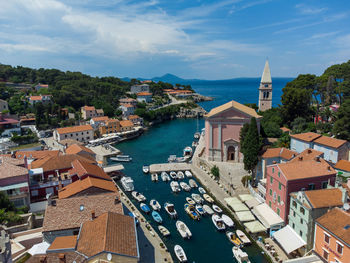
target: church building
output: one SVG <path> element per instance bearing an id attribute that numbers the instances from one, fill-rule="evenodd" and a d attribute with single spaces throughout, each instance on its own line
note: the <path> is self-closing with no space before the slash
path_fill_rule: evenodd
<path id="1" fill-rule="evenodd" d="M 213 109 L 209 113 L 205 115 L 205 154 L 208 161 L 217 161 L 224 162 L 228 161 L 235 162 L 243 162 L 243 156 L 240 152 L 240 131 L 245 123 L 250 123 L 250 119 L 254 117 L 256 118 L 259 132 L 260 132 L 260 120 L 263 116 L 258 115 L 255 110 L 247 106 L 241 104 L 235 101 L 231 101 Z"/>
<path id="2" fill-rule="evenodd" d="M 268 110 L 272 108 L 272 82 L 269 65 L 268 61 L 267 59 L 265 65 L 264 69 L 259 88 L 259 111 L 264 111 Z"/>

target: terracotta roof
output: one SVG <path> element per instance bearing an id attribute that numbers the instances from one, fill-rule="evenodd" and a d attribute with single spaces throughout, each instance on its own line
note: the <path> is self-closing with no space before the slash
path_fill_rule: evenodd
<path id="1" fill-rule="evenodd" d="M 90 149 L 82 145 L 74 144 L 71 145 L 65 150 L 66 154 L 77 154 L 83 151 L 84 152 L 85 152 L 95 155 L 95 153 Z"/>
<path id="2" fill-rule="evenodd" d="M 95 111 L 95 107 L 93 106 L 85 106 L 84 105 L 83 110 L 88 111 Z"/>
<path id="3" fill-rule="evenodd" d="M 107 212 L 92 221 L 85 222 L 82 226 L 77 246 L 77 251 L 88 257 L 91 257 L 102 252 L 107 252 L 139 258 L 137 243 L 137 234 L 135 230 L 135 225 L 134 220 L 132 217 L 110 212 Z"/>
<path id="4" fill-rule="evenodd" d="M 262 156 L 264 158 L 271 158 L 280 157 L 284 159 L 289 160 L 296 156 L 298 153 L 283 147 L 281 148 L 268 148 L 264 153 Z"/>
<path id="5" fill-rule="evenodd" d="M 341 206 L 343 205 L 342 198 L 342 191 L 338 188 L 333 188 L 331 189 L 325 189 L 306 191 L 304 192 L 307 198 L 310 202 L 312 204 L 313 208 L 321 208 L 328 207 Z"/>
<path id="6" fill-rule="evenodd" d="M 289 149 L 285 148 L 282 148 L 282 150 L 280 154 L 281 158 L 288 160 L 289 160 L 296 156 L 298 153 Z"/>
<path id="7" fill-rule="evenodd" d="M 7 163 L 18 166 L 24 166 L 25 163 L 23 159 L 12 158 L 12 156 L 3 155 L 2 154 L 0 158 L 2 164 L 3 163 Z"/>
<path id="8" fill-rule="evenodd" d="M 310 132 L 306 132 L 308 133 L 293 134 L 289 135 L 293 138 L 304 141 L 309 142 L 313 141 L 318 138 L 322 136 L 322 135 L 316 133 Z"/>
<path id="9" fill-rule="evenodd" d="M 48 84 L 39 84 L 34 87 L 38 87 L 36 86 L 44 87 L 48 87 Z"/>
<path id="10" fill-rule="evenodd" d="M 69 133 L 80 132 L 84 131 L 93 130 L 92 126 L 90 125 L 83 125 L 79 126 L 76 126 L 61 128 L 56 129 L 59 134 L 64 134 Z"/>
<path id="11" fill-rule="evenodd" d="M 49 156 L 52 157 L 60 155 L 60 151 L 56 150 L 46 150 L 42 151 L 17 151 L 15 155 L 16 155 L 16 159 L 24 159 L 25 155 L 28 158 L 35 159 L 39 159 L 44 158 Z"/>
<path id="12" fill-rule="evenodd" d="M 42 96 L 30 96 L 30 100 L 35 101 L 41 101 L 42 100 Z"/>
<path id="13" fill-rule="evenodd" d="M 232 100 L 232 101 L 212 109 L 209 113 L 204 116 L 209 117 L 211 117 L 217 114 L 232 108 L 235 109 L 236 109 L 252 117 L 259 118 L 263 117 L 259 115 L 258 115 L 255 110 L 249 107 Z"/>
<path id="14" fill-rule="evenodd" d="M 110 119 L 106 122 L 107 124 L 112 123 L 117 123 L 120 121 L 117 119 Z"/>
<path id="15" fill-rule="evenodd" d="M 127 118 L 130 120 L 141 118 L 137 115 L 131 115 Z"/>
<path id="16" fill-rule="evenodd" d="M 70 175 L 77 174 L 79 178 L 85 175 L 89 175 L 93 176 L 110 181 L 112 180 L 111 177 L 106 174 L 102 168 L 94 164 L 92 164 L 83 160 L 74 160 L 72 163 L 72 167 L 73 167 L 70 171 Z"/>
<path id="17" fill-rule="evenodd" d="M 333 148 L 338 148 L 340 147 L 347 142 L 346 140 L 342 140 L 325 136 L 322 136 L 315 140 L 314 143 L 315 143 L 327 146 Z"/>
<path id="18" fill-rule="evenodd" d="M 59 189 L 58 195 L 59 199 L 62 199 L 70 197 L 76 194 L 86 190 L 90 188 L 97 188 L 102 189 L 107 191 L 105 192 L 117 192 L 117 189 L 113 182 L 105 180 L 92 177 L 88 177 L 84 179 L 76 181 L 64 187 L 60 190 Z"/>
<path id="19" fill-rule="evenodd" d="M 0 164 L 0 179 L 2 179 L 20 176 L 27 175 L 28 173 L 28 169 L 21 166 L 18 166 L 20 161 L 21 164 L 23 164 L 23 160 L 18 160 L 16 159 L 3 156 L 4 157 L 1 157 L 2 160 Z"/>
<path id="20" fill-rule="evenodd" d="M 285 127 L 281 127 L 280 130 L 282 130 L 284 132 L 290 132 L 291 130 L 289 128 Z"/>
<path id="21" fill-rule="evenodd" d="M 120 126 L 125 127 L 134 126 L 134 124 L 129 120 L 123 120 L 121 121 L 120 122 Z"/>
<path id="22" fill-rule="evenodd" d="M 94 121 L 106 121 L 110 118 L 107 116 L 102 116 L 100 117 L 95 117 L 91 119 Z"/>
<path id="23" fill-rule="evenodd" d="M 74 235 L 72 236 L 60 236 L 55 238 L 55 239 L 47 250 L 49 250 L 46 252 L 50 252 L 50 250 L 54 250 L 69 249 L 75 249 L 76 244 L 78 236 Z"/>
<path id="24" fill-rule="evenodd" d="M 350 246 L 350 213 L 346 212 L 339 208 L 335 208 L 330 211 L 317 219 L 316 222 L 320 225 L 338 238 L 347 243 L 347 246 Z"/>
<path id="25" fill-rule="evenodd" d="M 136 99 L 130 98 L 122 98 L 118 101 L 123 102 L 136 102 Z"/>
<path id="26" fill-rule="evenodd" d="M 41 263 L 45 262 L 50 263 L 63 263 L 62 257 L 64 257 L 66 263 L 71 262 L 81 263 L 85 262 L 85 257 L 74 251 L 70 252 L 58 253 L 49 253 L 45 255 L 39 254 L 32 256 L 27 260 L 26 259 L 26 263 Z"/>
<path id="27" fill-rule="evenodd" d="M 103 109 L 96 109 L 96 112 L 99 113 L 104 113 Z"/>
<path id="28" fill-rule="evenodd" d="M 123 209 L 120 202 L 115 203 L 116 198 L 120 199 L 119 193 L 107 193 L 105 194 L 93 195 L 78 197 L 73 197 L 65 199 L 57 199 L 55 207 L 51 205 L 46 208 L 44 220 L 43 225 L 43 232 L 51 231 L 68 229 L 79 228 L 83 222 L 91 220 L 91 212 L 94 211 L 96 216 L 98 216 L 104 213 L 109 211 L 119 213 L 123 213 Z"/>
<path id="29" fill-rule="evenodd" d="M 345 171 L 350 172 L 350 161 L 343 160 L 339 160 L 335 166 L 335 168 L 341 170 Z"/>
<path id="30" fill-rule="evenodd" d="M 135 106 L 131 104 L 122 104 L 123 107 L 130 108 L 134 108 Z"/>
<path id="31" fill-rule="evenodd" d="M 293 162 L 298 162 L 301 158 L 304 161 L 312 160 L 316 160 L 317 157 L 323 157 L 324 153 L 320 151 L 315 150 L 310 148 L 308 148 L 296 156 L 297 157 L 290 161 Z"/>
<path id="32" fill-rule="evenodd" d="M 152 93 L 146 92 L 141 92 L 137 93 L 137 96 L 152 96 Z"/>

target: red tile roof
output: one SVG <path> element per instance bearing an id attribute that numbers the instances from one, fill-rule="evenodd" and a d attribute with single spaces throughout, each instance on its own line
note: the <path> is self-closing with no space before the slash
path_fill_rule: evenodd
<path id="1" fill-rule="evenodd" d="M 314 143 L 315 143 L 327 146 L 333 148 L 338 148 L 348 142 L 346 140 L 342 140 L 325 136 L 322 136 L 315 140 Z"/>
<path id="2" fill-rule="evenodd" d="M 130 115 L 128 118 L 130 120 L 137 119 L 141 118 L 137 115 Z"/>
<path id="3" fill-rule="evenodd" d="M 350 172 L 350 161 L 343 160 L 339 160 L 335 166 L 335 168 L 341 170 L 345 171 Z"/>
<path id="4" fill-rule="evenodd" d="M 152 93 L 146 92 L 141 92 L 137 93 L 137 96 L 152 96 Z"/>
<path id="5" fill-rule="evenodd" d="M 106 121 L 110 118 L 107 116 L 103 116 L 99 117 L 95 117 L 91 119 L 96 122 L 97 121 Z"/>
<path id="6" fill-rule="evenodd" d="M 74 160 L 72 163 L 73 169 L 70 170 L 70 174 L 73 175 L 73 174 L 77 174 L 79 178 L 80 178 L 85 175 L 89 175 L 93 176 L 110 181 L 112 180 L 111 177 L 106 174 L 102 168 L 94 164 L 81 160 Z"/>
<path id="7" fill-rule="evenodd" d="M 60 155 L 60 151 L 56 150 L 45 150 L 43 151 L 17 151 L 15 155 L 16 155 L 16 159 L 24 159 L 24 157 L 30 158 L 33 159 L 39 159 L 44 158 L 50 156 L 50 157 L 54 157 Z"/>
<path id="8" fill-rule="evenodd" d="M 332 188 L 330 189 L 325 189 L 306 191 L 304 192 L 307 198 L 310 202 L 314 209 L 315 208 L 321 208 L 328 207 L 341 206 L 343 205 L 342 198 L 342 191 L 338 188 Z"/>
<path id="9" fill-rule="evenodd" d="M 64 134 L 78 132 L 93 130 L 92 126 L 90 125 L 82 125 L 80 126 L 75 126 L 62 128 L 58 128 L 57 131 L 60 134 Z"/>
<path id="10" fill-rule="evenodd" d="M 123 120 L 121 121 L 120 122 L 120 126 L 125 127 L 131 127 L 129 126 L 133 127 L 134 126 L 133 122 L 132 122 L 129 120 Z"/>
<path id="11" fill-rule="evenodd" d="M 273 158 L 280 157 L 286 160 L 289 160 L 296 156 L 298 153 L 283 147 L 281 148 L 268 148 L 262 156 L 264 158 Z"/>
<path id="12" fill-rule="evenodd" d="M 41 101 L 42 100 L 42 96 L 30 96 L 30 100 L 35 101 Z"/>
<path id="13" fill-rule="evenodd" d="M 306 132 L 308 133 L 294 134 L 289 135 L 293 138 L 304 141 L 309 142 L 313 141 L 318 138 L 322 136 L 322 135 L 316 133 L 310 132 Z"/>
<path id="14" fill-rule="evenodd" d="M 283 131 L 281 132 L 289 132 L 292 131 L 288 128 L 286 127 L 282 127 L 279 129 Z"/>
<path id="15" fill-rule="evenodd" d="M 306 149 L 302 152 L 296 156 L 297 157 L 290 161 L 293 162 L 298 162 L 301 158 L 304 161 L 311 160 L 315 160 L 319 157 L 323 157 L 324 153 L 320 151 L 315 150 L 310 148 L 309 148 L 307 149 Z"/>
<path id="16" fill-rule="evenodd" d="M 93 106 L 85 106 L 84 105 L 83 110 L 88 111 L 95 111 L 95 107 Z"/>
<path id="17" fill-rule="evenodd" d="M 47 252 L 49 252 L 53 250 L 71 249 L 75 249 L 76 244 L 78 236 L 74 235 L 72 236 L 60 236 L 55 238 L 55 239 L 47 250 Z"/>
<path id="18" fill-rule="evenodd" d="M 131 104 L 122 104 L 123 107 L 130 108 L 134 108 L 135 106 Z"/>
<path id="19" fill-rule="evenodd" d="M 8 157 L 2 156 L 0 159 L 1 159 L 0 168 L 0 179 L 2 179 L 20 176 L 27 175 L 28 173 L 28 169 L 21 166 L 18 166 L 24 164 L 23 160 L 20 160 Z"/>
<path id="20" fill-rule="evenodd" d="M 85 257 L 74 251 L 71 252 L 57 253 L 49 253 L 45 255 L 39 254 L 32 256 L 27 260 L 26 259 L 26 263 L 44 263 L 42 262 L 49 263 L 63 263 L 64 261 L 61 259 L 64 258 L 65 262 L 70 263 L 71 262 L 81 263 L 86 262 L 86 261 Z"/>
<path id="21" fill-rule="evenodd" d="M 66 154 L 77 154 L 81 152 L 85 152 L 95 155 L 95 153 L 90 149 L 82 145 L 74 144 L 71 145 L 65 150 Z"/>

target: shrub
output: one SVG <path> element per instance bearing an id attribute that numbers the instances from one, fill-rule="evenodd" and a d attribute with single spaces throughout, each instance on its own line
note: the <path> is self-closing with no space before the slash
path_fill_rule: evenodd
<path id="1" fill-rule="evenodd" d="M 219 179 L 220 177 L 220 173 L 219 168 L 215 165 L 211 168 L 211 172 L 213 176 L 214 174 L 215 178 Z"/>

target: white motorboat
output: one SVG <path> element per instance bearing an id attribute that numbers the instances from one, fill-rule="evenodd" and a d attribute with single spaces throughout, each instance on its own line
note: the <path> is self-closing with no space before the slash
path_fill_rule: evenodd
<path id="1" fill-rule="evenodd" d="M 220 231 L 225 230 L 225 226 L 224 222 L 220 217 L 219 215 L 215 214 L 213 215 L 212 216 L 212 221 L 216 228 Z"/>
<path id="2" fill-rule="evenodd" d="M 150 205 L 154 211 L 155 210 L 159 211 L 161 210 L 161 206 L 157 200 L 153 199 L 150 201 Z"/>
<path id="3" fill-rule="evenodd" d="M 227 227 L 234 227 L 234 223 L 232 219 L 228 216 L 224 214 L 222 214 L 221 217 L 224 222 L 225 223 Z"/>
<path id="4" fill-rule="evenodd" d="M 175 253 L 177 258 L 178 258 L 179 262 L 187 262 L 187 257 L 183 249 L 180 245 L 175 245 L 174 250 Z"/>
<path id="5" fill-rule="evenodd" d="M 242 242 L 244 245 L 248 245 L 252 243 L 251 242 L 250 240 L 242 230 L 237 230 L 236 233 L 238 237 Z"/>
<path id="6" fill-rule="evenodd" d="M 205 212 L 202 206 L 203 205 L 197 204 L 196 203 L 195 208 L 199 215 L 203 216 L 204 214 L 205 216 Z"/>
<path id="7" fill-rule="evenodd" d="M 146 200 L 146 197 L 142 194 L 136 191 L 133 191 L 132 193 L 132 197 L 139 202 L 142 202 Z"/>
<path id="8" fill-rule="evenodd" d="M 169 215 L 170 217 L 174 219 L 177 218 L 177 213 L 174 207 L 174 204 L 169 203 L 165 203 L 164 206 L 164 208 Z"/>
<path id="9" fill-rule="evenodd" d="M 173 192 L 176 193 L 181 191 L 181 189 L 178 182 L 176 181 L 171 181 L 170 186 Z"/>
<path id="10" fill-rule="evenodd" d="M 147 173 L 145 174 L 149 173 L 149 166 L 147 165 L 143 165 L 142 169 L 144 173 Z"/>
<path id="11" fill-rule="evenodd" d="M 158 225 L 158 228 L 162 235 L 165 237 L 170 235 L 170 231 L 166 228 L 165 227 L 160 225 L 159 227 Z"/>
<path id="12" fill-rule="evenodd" d="M 209 215 L 215 214 L 214 213 L 214 212 L 211 207 L 205 204 L 204 206 L 203 204 L 203 210 Z"/>
<path id="13" fill-rule="evenodd" d="M 204 201 L 202 197 L 198 194 L 193 193 L 191 196 L 194 201 L 198 204 L 204 203 L 202 202 Z"/>
<path id="14" fill-rule="evenodd" d="M 161 177 L 162 181 L 166 182 L 171 180 L 169 176 L 166 172 L 162 172 L 161 175 Z"/>
<path id="15" fill-rule="evenodd" d="M 192 237 L 192 233 L 191 232 L 185 223 L 179 220 L 176 223 L 176 227 L 181 236 L 184 238 L 190 239 Z"/>
<path id="16" fill-rule="evenodd" d="M 180 182 L 180 187 L 185 191 L 189 192 L 191 189 L 191 188 L 188 184 L 184 182 Z"/>
<path id="17" fill-rule="evenodd" d="M 183 180 L 185 177 L 183 172 L 182 171 L 178 171 L 177 174 L 178 181 L 179 180 Z"/>
<path id="18" fill-rule="evenodd" d="M 200 187 L 199 186 L 198 190 L 200 194 L 206 194 L 206 192 L 204 188 Z"/>
<path id="19" fill-rule="evenodd" d="M 154 182 L 158 182 L 158 174 L 156 173 L 152 173 L 151 176 L 151 180 Z"/>
<path id="20" fill-rule="evenodd" d="M 237 234 L 232 233 L 234 232 L 227 231 L 226 234 L 227 237 L 231 243 L 238 247 L 243 247 L 243 244 L 236 235 Z"/>
<path id="21" fill-rule="evenodd" d="M 185 171 L 186 178 L 187 177 L 189 178 L 192 177 L 192 173 L 191 172 L 187 170 L 188 171 Z"/>
<path id="22" fill-rule="evenodd" d="M 127 162 L 132 161 L 132 158 L 128 155 L 118 155 L 114 157 L 109 158 L 112 159 L 110 160 L 121 162 Z"/>
<path id="23" fill-rule="evenodd" d="M 187 158 L 191 158 L 193 153 L 193 151 L 192 147 L 188 146 L 184 148 L 183 153 L 183 157 Z"/>
<path id="24" fill-rule="evenodd" d="M 125 191 L 129 192 L 134 190 L 134 187 L 133 182 L 134 182 L 131 177 L 124 177 L 120 180 L 123 187 Z"/>
<path id="25" fill-rule="evenodd" d="M 196 203 L 192 198 L 188 197 L 186 197 L 186 202 L 190 204 L 191 205 L 195 205 Z"/>
<path id="26" fill-rule="evenodd" d="M 212 197 L 207 194 L 203 194 L 203 197 L 205 200 L 206 201 L 209 203 L 213 203 L 214 201 Z"/>
<path id="27" fill-rule="evenodd" d="M 220 214 L 221 212 L 222 214 L 222 209 L 218 206 L 214 204 L 213 203 L 212 207 L 215 212 Z"/>
<path id="28" fill-rule="evenodd" d="M 194 181 L 196 180 L 190 179 L 189 182 L 190 187 L 193 188 L 197 188 L 198 186 L 196 182 Z"/>
<path id="29" fill-rule="evenodd" d="M 240 263 L 250 263 L 251 261 L 249 259 L 248 254 L 240 249 L 240 248 L 236 246 L 235 245 L 232 249 L 233 254 L 236 260 Z"/>
<path id="30" fill-rule="evenodd" d="M 173 171 L 171 171 L 170 174 L 171 179 L 175 180 L 179 179 L 177 177 L 177 173 Z"/>

